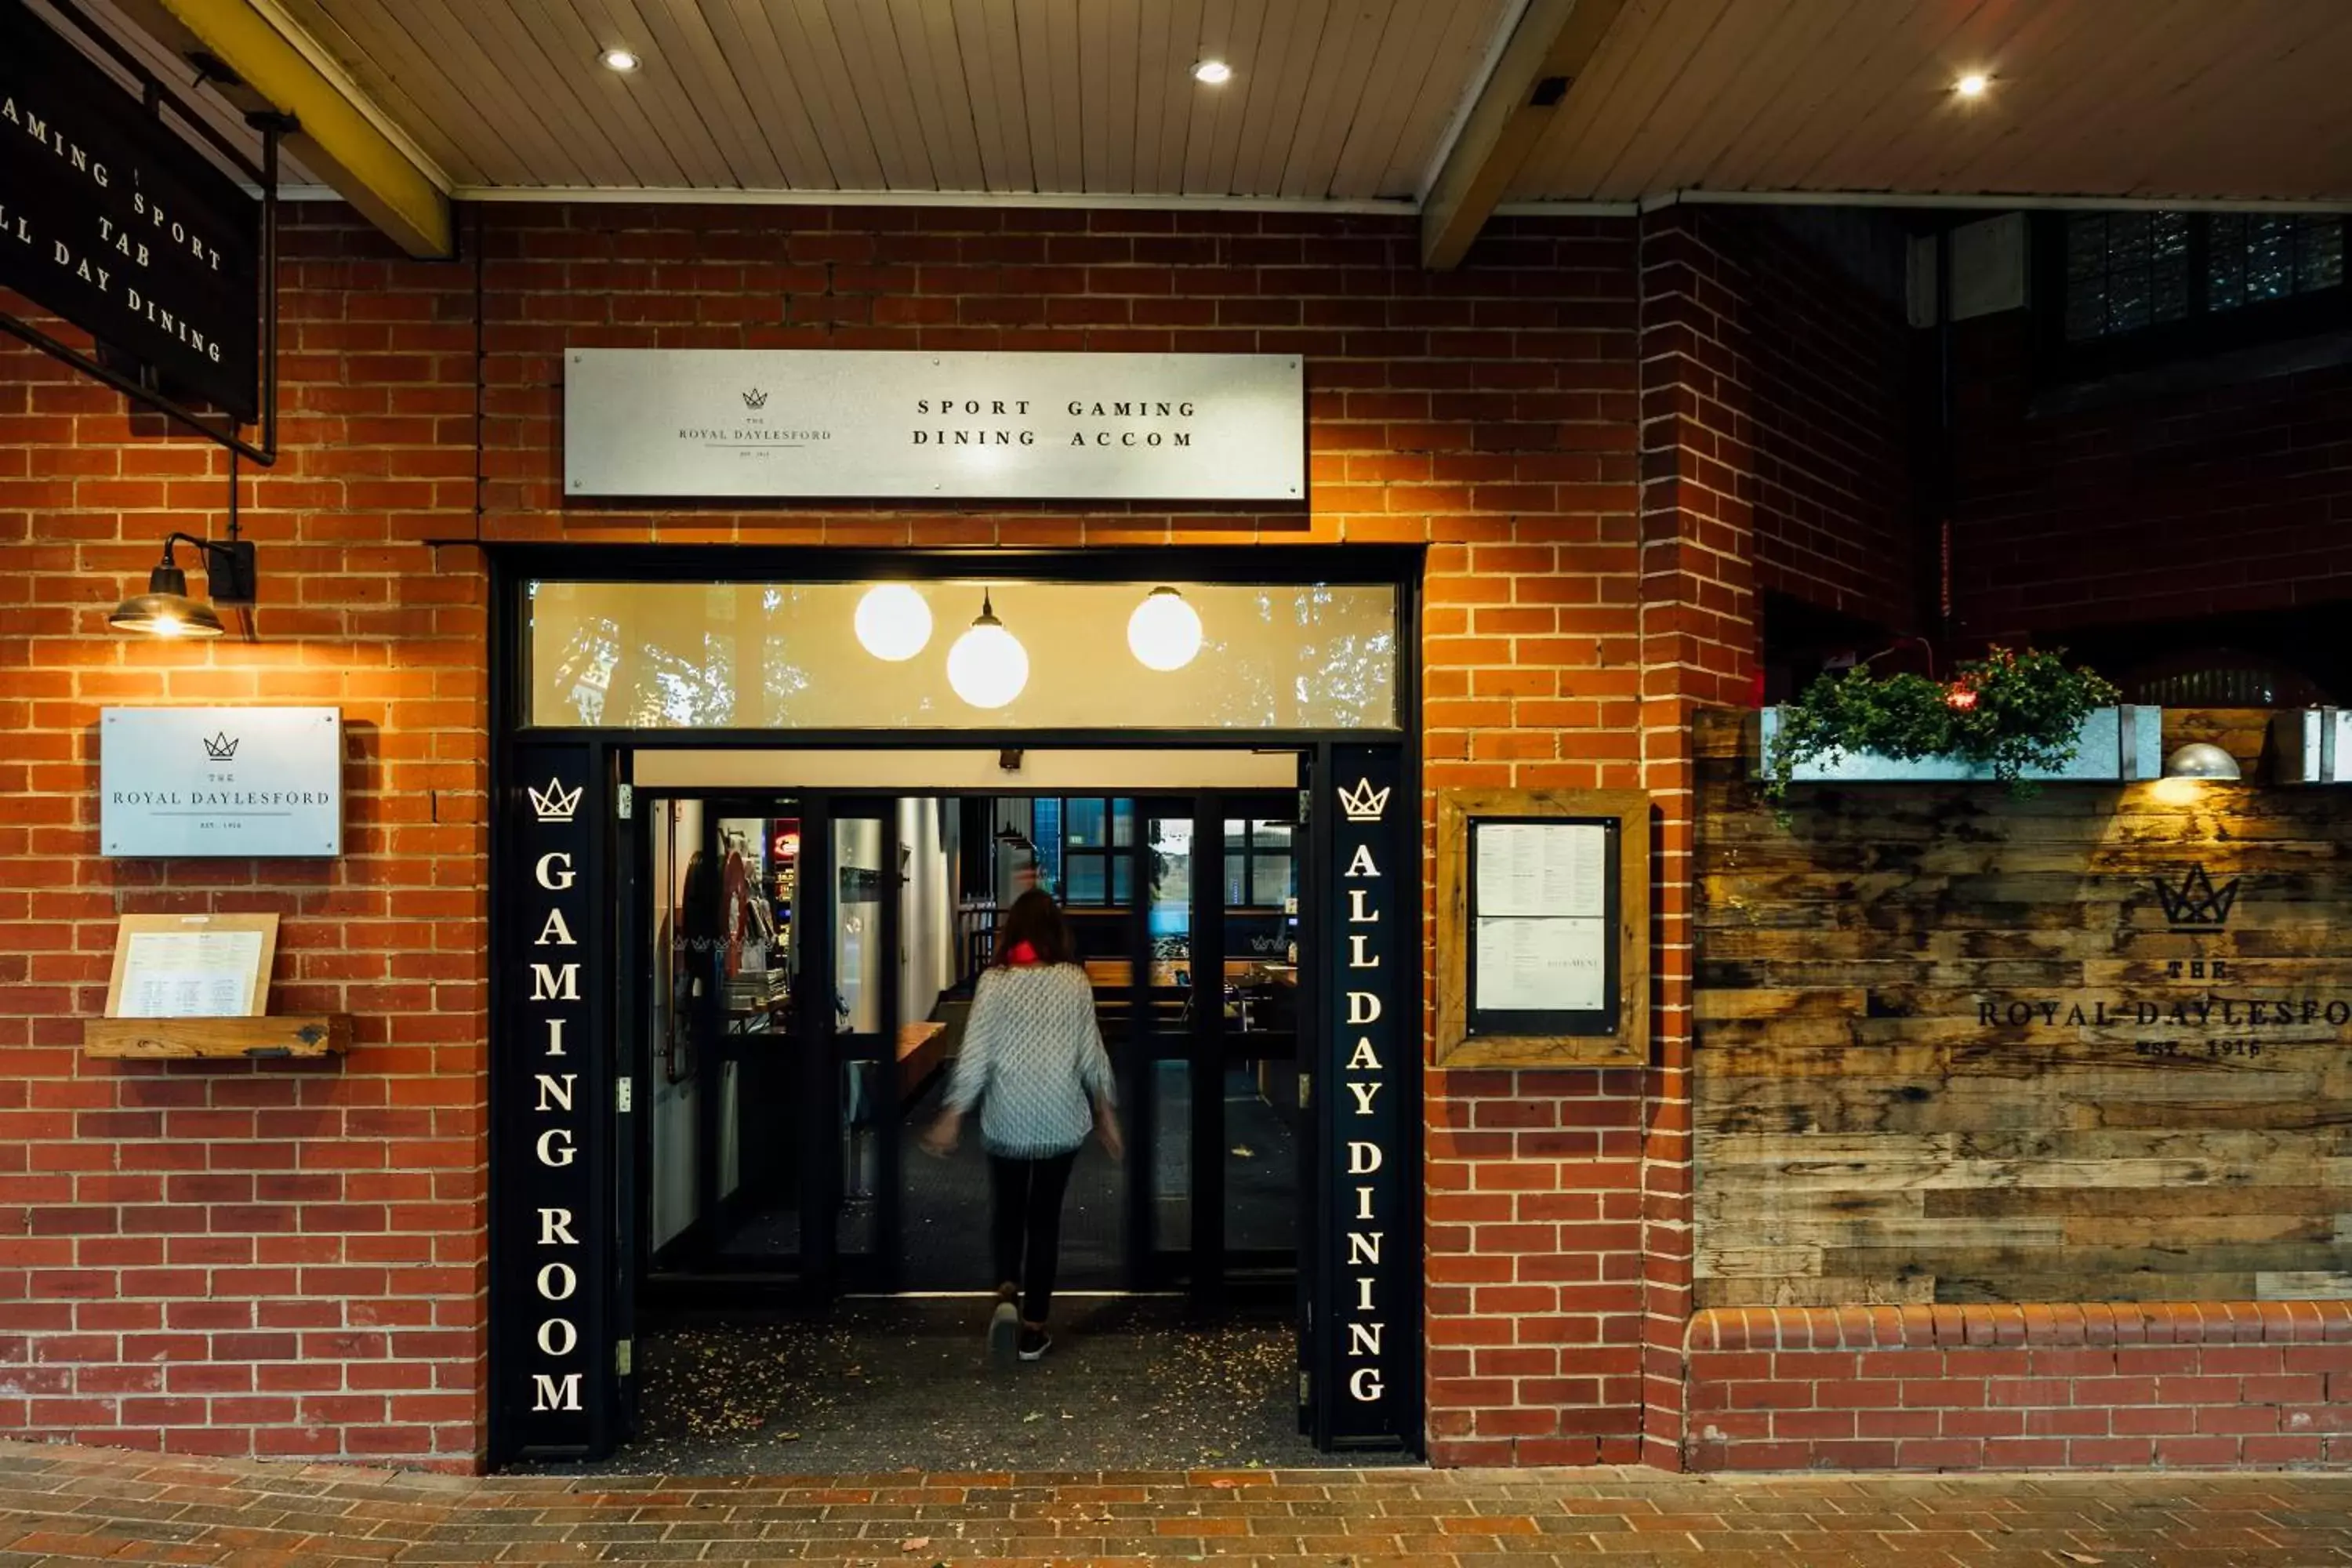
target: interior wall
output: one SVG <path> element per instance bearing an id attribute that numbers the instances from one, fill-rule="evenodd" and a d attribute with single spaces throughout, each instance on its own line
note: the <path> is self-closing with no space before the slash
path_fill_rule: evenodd
<path id="1" fill-rule="evenodd" d="M 673 1080 L 658 1037 L 654 1043 L 650 1114 L 649 1247 L 659 1248 L 695 1222 L 698 1199 L 695 1177 L 698 1134 L 695 1058 L 689 1046 L 680 1058 L 688 1071 Z M 656 837 L 656 885 L 664 889 L 668 916 L 658 937 L 669 969 L 673 1008 L 689 1008 L 692 990 L 708 962 L 682 927 L 688 865 L 703 845 L 703 805 L 691 799 L 657 802 L 661 816 Z M 671 1018 L 656 1017 L 654 1026 L 677 1026 Z"/>
<path id="2" fill-rule="evenodd" d="M 953 802 L 927 799 L 903 799 L 898 803 L 898 832 L 902 847 L 903 880 L 898 890 L 902 947 L 898 970 L 900 1019 L 905 1023 L 929 1019 L 941 993 L 954 984 L 956 973 L 954 902 L 951 890 L 952 853 L 941 828 L 942 806 L 952 808 Z"/>
<path id="3" fill-rule="evenodd" d="M 883 836 L 879 820 L 843 818 L 835 822 L 835 945 L 838 1022 L 845 1032 L 865 1035 L 878 1033 L 883 1024 L 883 985 L 892 984 L 882 951 L 881 911 Z"/>

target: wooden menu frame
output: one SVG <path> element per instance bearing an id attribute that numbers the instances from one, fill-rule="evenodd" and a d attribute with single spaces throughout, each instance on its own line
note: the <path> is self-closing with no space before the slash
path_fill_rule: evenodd
<path id="1" fill-rule="evenodd" d="M 1436 921 L 1437 1013 L 1433 1063 L 1440 1068 L 1646 1067 L 1649 1057 L 1651 801 L 1645 791 L 1438 791 L 1436 829 Z M 1606 828 L 1614 866 L 1603 915 L 1613 933 L 1606 1014 L 1540 1015 L 1547 1026 L 1516 1032 L 1473 1006 L 1473 949 L 1477 937 L 1473 836 L 1480 825 L 1596 825 Z"/>
<path id="2" fill-rule="evenodd" d="M 252 1017 L 268 1014 L 268 988 L 280 917 L 275 912 L 257 914 L 188 913 L 184 914 L 126 914 L 120 917 L 104 1016 L 120 1018 L 132 935 L 149 932 L 179 934 L 257 932 L 260 937 L 256 967 L 251 978 Z"/>

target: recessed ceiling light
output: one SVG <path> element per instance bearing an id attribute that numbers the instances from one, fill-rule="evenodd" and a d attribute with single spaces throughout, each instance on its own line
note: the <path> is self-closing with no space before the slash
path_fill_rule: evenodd
<path id="1" fill-rule="evenodd" d="M 1234 74 L 1231 67 L 1223 61 L 1215 59 L 1202 59 L 1195 64 L 1192 73 L 1197 81 L 1210 85 L 1220 85 L 1229 80 Z"/>
<path id="2" fill-rule="evenodd" d="M 1954 84 L 1954 90 L 1963 99 L 1972 99 L 1979 97 L 1987 90 L 1990 79 L 1987 74 L 1979 72 L 1969 72 L 1959 77 Z"/>
<path id="3" fill-rule="evenodd" d="M 600 62 L 611 70 L 622 73 L 633 72 L 638 68 L 641 63 L 640 56 L 630 50 L 617 47 L 604 50 L 599 57 Z"/>

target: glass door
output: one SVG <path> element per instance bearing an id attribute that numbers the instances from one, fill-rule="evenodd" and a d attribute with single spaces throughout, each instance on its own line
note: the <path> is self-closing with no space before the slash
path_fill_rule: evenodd
<path id="1" fill-rule="evenodd" d="M 1301 1092 L 1299 954 L 1299 868 L 1304 846 L 1297 826 L 1297 794 L 1294 791 L 1223 796 L 1219 801 L 1223 990 L 1218 1089 L 1223 1118 L 1219 1156 L 1223 1173 L 1223 1268 L 1230 1286 L 1276 1282 L 1286 1299 L 1299 1247 L 1300 1142 L 1305 1119 Z"/>
<path id="2" fill-rule="evenodd" d="M 1133 988 L 1136 1142 L 1149 1165 L 1139 1172 L 1137 1217 L 1148 1243 L 1141 1277 L 1151 1284 L 1184 1283 L 1197 1310 L 1219 1311 L 1236 1289 L 1263 1285 L 1287 1298 L 1297 1257 L 1301 1113 L 1297 798 L 1295 791 L 1140 800 L 1136 883 L 1143 891 Z"/>
<path id="3" fill-rule="evenodd" d="M 801 1265 L 801 1187 L 793 1153 L 802 1140 L 792 1118 L 799 1038 L 798 859 L 803 813 L 795 801 L 677 797 L 649 797 L 640 809 L 647 844 L 640 860 L 648 963 L 640 976 L 641 1042 L 633 1088 L 641 1264 L 651 1282 L 731 1274 L 782 1276 Z"/>
<path id="4" fill-rule="evenodd" d="M 1162 1288 L 1193 1279 L 1197 1239 L 1192 1121 L 1196 1019 L 1192 1001 L 1196 947 L 1197 812 L 1190 798 L 1145 798 L 1136 801 L 1132 883 L 1139 891 L 1129 929 L 1131 956 L 1124 1021 L 1121 1083 L 1129 1130 L 1129 1215 L 1130 1276 L 1142 1289 Z"/>

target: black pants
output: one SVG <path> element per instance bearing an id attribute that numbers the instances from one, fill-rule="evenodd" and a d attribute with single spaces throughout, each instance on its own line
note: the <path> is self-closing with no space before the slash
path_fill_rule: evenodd
<path id="1" fill-rule="evenodd" d="M 1017 1283 L 1022 1289 L 1022 1317 L 1030 1323 L 1045 1322 L 1056 1274 L 1062 1206 L 1076 1154 L 1074 1151 L 1041 1159 L 1023 1159 L 990 1154 L 994 1251 L 999 1283 Z"/>

